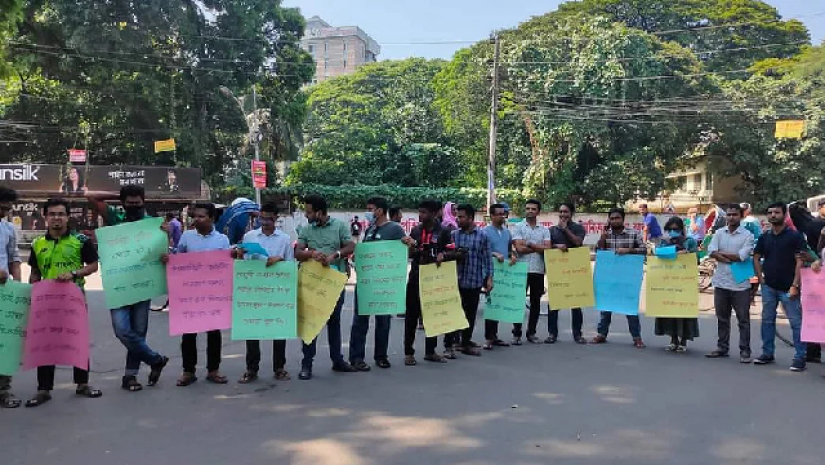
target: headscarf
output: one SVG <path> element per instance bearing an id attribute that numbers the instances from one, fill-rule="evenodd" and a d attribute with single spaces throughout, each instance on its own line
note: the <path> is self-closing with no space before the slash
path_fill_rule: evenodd
<path id="1" fill-rule="evenodd" d="M 444 204 L 443 210 L 443 215 L 442 226 L 446 228 L 458 229 L 457 221 L 455 216 L 453 215 L 452 210 L 454 203 L 449 201 Z"/>

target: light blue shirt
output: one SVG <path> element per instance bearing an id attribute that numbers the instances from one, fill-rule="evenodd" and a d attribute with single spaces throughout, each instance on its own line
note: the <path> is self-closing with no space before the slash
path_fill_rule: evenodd
<path id="1" fill-rule="evenodd" d="M 500 229 L 492 225 L 488 225 L 484 230 L 488 237 L 490 243 L 491 253 L 498 253 L 502 255 L 507 259 L 510 257 L 510 252 L 511 234 L 505 223 L 505 225 Z"/>
<path id="2" fill-rule="evenodd" d="M 260 228 L 246 233 L 243 238 L 243 243 L 257 243 L 268 253 L 270 257 L 279 257 L 287 261 L 294 261 L 294 250 L 291 245 L 291 239 L 289 235 L 281 231 L 276 229 L 272 235 L 266 235 Z M 267 259 L 257 254 L 245 254 L 244 259 Z"/>
<path id="3" fill-rule="evenodd" d="M 715 233 L 708 248 L 708 255 L 718 251 L 726 253 L 737 253 L 741 261 L 751 260 L 751 255 L 754 245 L 754 236 L 741 224 L 735 231 L 731 233 L 729 227 L 721 228 Z M 745 281 L 741 283 L 737 283 L 733 276 L 730 264 L 719 262 L 713 276 L 712 281 L 714 288 L 725 289 L 735 291 L 742 291 L 750 289 L 751 285 L 749 281 Z"/>
<path id="4" fill-rule="evenodd" d="M 17 262 L 21 262 L 16 237 L 16 232 L 12 223 L 5 220 L 0 220 L 0 270 L 7 272 L 9 272 L 9 264 Z"/>
<path id="5" fill-rule="evenodd" d="M 207 235 L 201 235 L 194 229 L 185 231 L 181 236 L 177 249 L 178 253 L 199 252 L 203 252 L 219 250 L 230 250 L 230 244 L 227 236 L 218 232 L 214 229 Z"/>

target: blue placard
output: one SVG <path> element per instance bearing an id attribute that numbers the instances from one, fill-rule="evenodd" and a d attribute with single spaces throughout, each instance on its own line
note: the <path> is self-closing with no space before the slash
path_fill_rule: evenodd
<path id="1" fill-rule="evenodd" d="M 665 259 L 675 259 L 677 256 L 677 250 L 675 245 L 668 246 L 656 247 L 654 252 L 657 257 Z"/>
<path id="2" fill-rule="evenodd" d="M 641 255 L 618 255 L 612 251 L 597 251 L 594 279 L 595 297 L 595 309 L 602 311 L 608 311 L 628 315 L 638 315 L 640 295 L 643 276 L 645 256 Z"/>
<path id="3" fill-rule="evenodd" d="M 753 261 L 751 258 L 741 262 L 734 262 L 730 264 L 732 273 L 734 280 L 738 283 L 742 283 L 746 281 L 755 276 L 755 271 Z"/>
<path id="4" fill-rule="evenodd" d="M 260 244 L 256 243 L 241 243 L 237 245 L 238 248 L 242 248 L 246 254 L 255 255 L 259 255 L 265 257 L 269 257 L 268 253 Z"/>

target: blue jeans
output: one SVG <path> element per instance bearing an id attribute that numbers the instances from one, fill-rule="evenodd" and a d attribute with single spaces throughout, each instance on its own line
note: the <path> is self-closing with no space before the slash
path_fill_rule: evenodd
<path id="1" fill-rule="evenodd" d="M 146 336 L 148 328 L 148 322 L 151 302 L 147 300 L 132 305 L 110 310 L 115 335 L 127 349 L 125 376 L 136 376 L 139 371 L 141 362 L 151 365 L 159 363 L 162 359 L 161 355 L 151 349 L 146 342 Z"/>
<path id="2" fill-rule="evenodd" d="M 639 316 L 635 315 L 627 315 L 627 318 L 629 331 L 634 340 L 641 338 L 641 325 Z M 597 328 L 598 334 L 602 336 L 607 337 L 612 319 L 612 312 L 602 311 L 600 321 Z"/>
<path id="3" fill-rule="evenodd" d="M 791 299 L 789 293 L 780 291 L 763 284 L 761 288 L 762 300 L 762 314 L 761 331 L 763 355 L 773 356 L 775 351 L 776 321 L 778 304 L 781 303 L 791 326 L 795 351 L 795 360 L 806 360 L 806 344 L 801 341 L 802 311 L 800 299 Z"/>
<path id="4" fill-rule="evenodd" d="M 359 309 L 356 288 L 355 301 L 355 306 L 351 330 L 349 353 L 349 359 L 350 363 L 354 363 L 365 360 L 366 352 L 366 343 L 370 322 L 370 315 L 360 315 L 358 311 Z M 376 328 L 375 329 L 375 343 L 374 360 L 388 359 L 388 351 L 389 337 L 392 315 L 375 315 Z"/>
<path id="5" fill-rule="evenodd" d="M 344 359 L 341 348 L 342 344 L 341 337 L 341 315 L 346 290 L 342 291 L 338 301 L 327 323 L 327 331 L 330 357 L 334 365 L 344 362 Z M 317 346 L 317 336 L 310 344 L 304 344 L 302 349 L 303 355 L 302 368 L 312 368 Z"/>

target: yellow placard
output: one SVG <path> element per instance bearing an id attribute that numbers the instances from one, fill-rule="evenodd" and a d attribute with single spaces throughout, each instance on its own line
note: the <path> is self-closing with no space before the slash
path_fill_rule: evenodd
<path id="1" fill-rule="evenodd" d="M 455 262 L 445 262 L 439 267 L 434 264 L 420 266 L 419 279 L 419 289 L 423 321 L 426 337 L 432 337 L 467 328 L 469 325 L 462 308 L 457 280 L 457 270 Z"/>
<path id="2" fill-rule="evenodd" d="M 318 262 L 311 260 L 301 264 L 298 275 L 298 294 L 297 298 L 298 310 L 298 335 L 307 345 L 312 342 L 326 324 L 332 314 L 347 281 L 347 276 L 329 267 L 325 267 Z"/>
<path id="3" fill-rule="evenodd" d="M 167 139 L 169 140 L 154 141 L 154 149 L 155 153 L 170 151 L 176 151 L 176 145 L 174 139 Z"/>
<path id="4" fill-rule="evenodd" d="M 804 131 L 805 124 L 805 120 L 782 120 L 776 122 L 775 138 L 780 138 L 801 139 Z"/>
<path id="5" fill-rule="evenodd" d="M 697 318 L 699 313 L 698 276 L 697 258 L 695 254 L 678 255 L 675 260 L 652 257 L 648 258 L 646 277 L 646 295 L 645 314 L 650 317 L 685 318 Z"/>
<path id="6" fill-rule="evenodd" d="M 552 310 L 588 307 L 594 306 L 595 302 L 590 254 L 588 247 L 570 249 L 566 252 L 557 249 L 545 251 L 544 255 L 549 305 Z"/>

